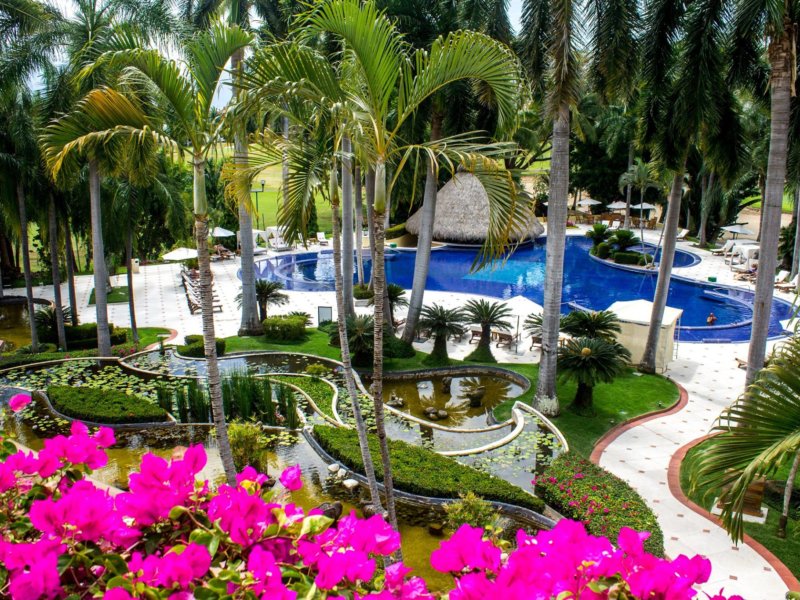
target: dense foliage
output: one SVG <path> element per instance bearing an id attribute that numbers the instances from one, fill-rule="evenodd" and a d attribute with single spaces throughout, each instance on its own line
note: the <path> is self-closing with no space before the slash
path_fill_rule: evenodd
<path id="1" fill-rule="evenodd" d="M 615 537 L 626 527 L 650 532 L 650 536 L 645 542 L 645 549 L 661 557 L 664 553 L 663 535 L 655 515 L 640 495 L 621 479 L 591 462 L 572 453 L 566 453 L 555 459 L 534 482 L 537 494 L 548 504 L 568 518 L 583 522 L 589 532 L 595 535 Z"/>
<path id="2" fill-rule="evenodd" d="M 204 358 L 205 354 L 203 338 L 201 335 L 187 335 L 185 338 L 185 344 L 178 346 L 177 351 L 181 356 L 193 358 Z M 217 356 L 223 356 L 225 353 L 226 345 L 224 339 L 217 339 L 215 340 Z"/>
<path id="3" fill-rule="evenodd" d="M 162 422 L 167 420 L 167 414 L 164 409 L 143 397 L 114 390 L 81 387 L 59 386 L 51 386 L 47 388 L 47 396 L 55 409 L 67 416 L 92 422 L 115 424 L 131 423 Z"/>
<path id="4" fill-rule="evenodd" d="M 295 341 L 303 339 L 306 334 L 306 317 L 299 315 L 277 315 L 265 318 L 262 323 L 266 339 L 270 341 Z"/>

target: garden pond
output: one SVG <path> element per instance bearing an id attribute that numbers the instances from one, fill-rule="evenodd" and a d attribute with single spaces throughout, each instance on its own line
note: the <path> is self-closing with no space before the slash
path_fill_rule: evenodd
<path id="1" fill-rule="evenodd" d="M 2 342 L 2 351 L 6 352 L 30 344 L 31 340 L 28 319 L 28 310 L 25 302 L 9 302 L 0 304 L 0 342 Z"/>

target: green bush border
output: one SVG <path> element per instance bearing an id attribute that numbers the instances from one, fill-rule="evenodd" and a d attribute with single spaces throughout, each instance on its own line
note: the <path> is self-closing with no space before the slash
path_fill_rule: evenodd
<path id="1" fill-rule="evenodd" d="M 664 556 L 664 544 L 663 533 L 655 515 L 640 495 L 628 484 L 620 478 L 573 452 L 568 452 L 556 458 L 536 480 L 536 492 L 542 499 L 567 518 L 584 522 L 588 531 L 594 535 L 605 536 L 615 543 L 621 527 L 629 527 L 639 531 L 648 531 L 652 535 L 643 543 L 646 550 L 658 556 Z"/>
<path id="2" fill-rule="evenodd" d="M 185 344 L 177 347 L 178 354 L 184 357 L 191 358 L 205 358 L 205 354 L 203 336 L 192 334 L 184 337 Z M 225 355 L 226 345 L 225 339 L 216 339 L 216 345 L 217 357 Z"/>
<path id="3" fill-rule="evenodd" d="M 52 405 L 56 410 L 69 417 L 98 423 L 119 424 L 137 423 L 168 422 L 166 410 L 140 396 L 129 394 L 115 390 L 82 387 L 60 386 L 48 386 L 47 391 L 48 397 Z"/>
<path id="4" fill-rule="evenodd" d="M 452 459 L 399 440 L 389 440 L 389 446 L 394 484 L 400 490 L 429 497 L 458 499 L 460 494 L 471 491 L 487 500 L 494 500 L 526 508 L 540 513 L 546 508 L 543 500 L 504 480 L 459 463 Z M 356 430 L 317 425 L 312 432 L 324 450 L 351 469 L 363 473 L 363 468 Z M 368 437 L 378 479 L 382 479 L 382 472 L 378 438 L 372 434 Z"/>

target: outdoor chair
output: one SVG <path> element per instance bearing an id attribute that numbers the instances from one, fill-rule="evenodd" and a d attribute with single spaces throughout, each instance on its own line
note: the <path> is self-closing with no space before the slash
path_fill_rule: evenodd
<path id="1" fill-rule="evenodd" d="M 775 285 L 776 289 L 787 292 L 792 292 L 797 291 L 799 283 L 800 274 L 797 274 L 791 281 L 784 283 L 779 283 Z"/>
<path id="2" fill-rule="evenodd" d="M 786 282 L 786 280 L 790 274 L 790 272 L 786 270 L 780 270 L 776 276 L 774 282 L 776 285 L 781 284 Z"/>
<path id="3" fill-rule="evenodd" d="M 542 343 L 542 339 L 541 335 L 535 334 L 531 334 L 531 341 L 530 350 L 533 350 L 535 346 L 540 346 L 541 348 Z"/>
<path id="4" fill-rule="evenodd" d="M 516 343 L 517 334 L 508 333 L 506 332 L 497 331 L 493 332 L 498 340 L 496 347 L 506 346 L 510 348 L 512 344 Z"/>
<path id="5" fill-rule="evenodd" d="M 676 240 L 681 241 L 685 240 L 687 235 L 688 235 L 689 231 L 688 229 L 681 229 L 676 236 Z"/>
<path id="6" fill-rule="evenodd" d="M 325 232 L 321 231 L 317 232 L 316 236 L 317 242 L 321 245 L 328 245 L 329 243 L 328 238 L 327 240 Z"/>
<path id="7" fill-rule="evenodd" d="M 711 253 L 713 255 L 720 256 L 726 256 L 732 249 L 734 245 L 734 241 L 731 239 L 726 241 L 722 247 L 712 250 Z"/>
<path id="8" fill-rule="evenodd" d="M 480 343 L 482 336 L 482 331 L 480 328 L 476 329 L 474 328 L 470 330 L 471 337 L 468 341 L 469 344 L 476 343 L 476 344 Z"/>
<path id="9" fill-rule="evenodd" d="M 650 220 L 646 222 L 645 227 L 646 228 L 650 230 L 655 230 L 657 225 L 657 217 L 656 219 L 655 217 L 650 219 Z"/>

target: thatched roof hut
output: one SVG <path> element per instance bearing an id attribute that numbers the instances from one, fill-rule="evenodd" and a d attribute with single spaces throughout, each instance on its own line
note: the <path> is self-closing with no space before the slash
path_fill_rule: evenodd
<path id="1" fill-rule="evenodd" d="M 457 174 L 439 190 L 437 197 L 436 212 L 433 230 L 434 241 L 462 244 L 481 244 L 485 242 L 489 226 L 489 203 L 487 193 L 477 177 L 470 173 L 462 172 Z M 529 222 L 525 227 L 520 226 L 511 235 L 511 241 L 521 241 L 541 235 L 545 230 L 532 213 Z M 422 210 L 420 209 L 410 216 L 405 225 L 407 232 L 418 235 L 421 226 Z"/>

